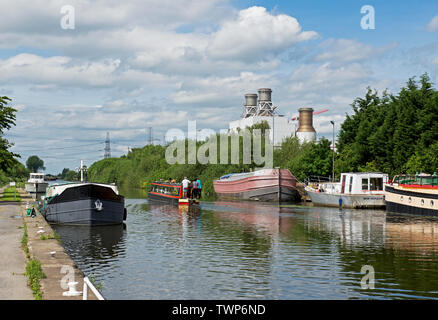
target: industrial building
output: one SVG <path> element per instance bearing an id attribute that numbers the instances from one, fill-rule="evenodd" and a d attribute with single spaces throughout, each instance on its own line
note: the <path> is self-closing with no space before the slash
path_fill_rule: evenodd
<path id="1" fill-rule="evenodd" d="M 245 103 L 243 107 L 243 111 L 242 118 L 238 120 L 230 122 L 229 127 L 231 132 L 238 133 L 238 128 L 243 129 L 264 121 L 268 123 L 270 127 L 270 139 L 276 147 L 280 146 L 283 140 L 289 137 L 296 135 L 301 143 L 307 141 L 311 141 L 316 139 L 316 132 L 313 126 L 313 108 L 299 108 L 298 129 L 296 122 L 276 112 L 276 108 L 273 104 L 271 98 L 272 90 L 269 88 L 262 88 L 258 90 L 258 95 L 253 93 L 245 94 Z"/>

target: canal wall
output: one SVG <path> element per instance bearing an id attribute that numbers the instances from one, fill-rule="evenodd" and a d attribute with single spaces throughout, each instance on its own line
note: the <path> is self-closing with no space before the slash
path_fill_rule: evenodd
<path id="1" fill-rule="evenodd" d="M 62 246 L 59 237 L 42 215 L 38 214 L 33 217 L 27 215 L 26 204 L 31 205 L 35 203 L 29 194 L 21 189 L 20 194 L 22 200 L 20 209 L 24 226 L 27 230 L 27 237 L 28 259 L 37 259 L 40 263 L 45 276 L 40 282 L 43 300 L 82 300 L 82 295 L 78 296 L 66 296 L 62 294 L 69 290 L 67 282 L 78 282 L 76 286 L 76 291 L 82 291 L 84 275 Z M 97 298 L 89 288 L 88 293 L 88 300 L 96 300 Z"/>

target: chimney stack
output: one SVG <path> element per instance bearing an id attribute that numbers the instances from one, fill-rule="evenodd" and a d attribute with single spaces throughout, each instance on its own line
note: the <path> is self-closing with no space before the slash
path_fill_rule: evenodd
<path id="1" fill-rule="evenodd" d="M 297 111 L 299 111 L 299 118 L 298 131 L 297 129 L 296 135 L 301 143 L 305 142 L 314 141 L 316 140 L 316 132 L 314 128 L 313 127 L 313 109 L 311 108 L 301 108 Z"/>

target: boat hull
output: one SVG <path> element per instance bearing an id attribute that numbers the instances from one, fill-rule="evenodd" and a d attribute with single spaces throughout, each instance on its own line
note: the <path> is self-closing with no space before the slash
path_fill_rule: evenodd
<path id="1" fill-rule="evenodd" d="M 95 198 L 97 199 L 90 199 L 78 200 L 47 205 L 44 215 L 45 219 L 50 223 L 56 224 L 79 225 L 87 225 L 91 226 L 102 225 L 114 225 L 123 223 L 124 219 L 126 219 L 124 211 L 124 204 L 122 203 L 102 200 Z M 97 200 L 101 201 L 103 208 L 101 211 L 97 210 L 95 204 Z"/>
<path id="2" fill-rule="evenodd" d="M 175 205 L 178 205 L 179 201 L 180 198 L 176 196 L 170 196 L 160 195 L 152 192 L 148 192 L 148 200 Z"/>
<path id="3" fill-rule="evenodd" d="M 90 184 L 67 189 L 59 195 L 46 200 L 42 213 L 45 218 L 49 223 L 73 225 L 89 225 L 89 226 L 122 224 L 126 217 L 126 210 L 124 206 L 124 197 L 116 194 L 112 189 Z"/>
<path id="4" fill-rule="evenodd" d="M 342 207 L 349 208 L 384 208 L 385 204 L 384 195 L 382 194 L 353 195 L 339 194 L 333 194 L 321 192 L 316 192 L 305 189 L 314 206 L 340 207 L 340 198 L 342 201 Z"/>
<path id="5" fill-rule="evenodd" d="M 25 182 L 25 191 L 29 193 L 45 193 L 48 185 L 48 183 L 31 183 L 27 182 L 26 184 Z"/>
<path id="6" fill-rule="evenodd" d="M 300 201 L 300 197 L 296 187 L 296 178 L 286 169 L 266 169 L 260 172 L 249 173 L 240 179 L 226 179 L 214 181 L 214 189 L 219 198 L 224 199 L 235 200 L 240 199 L 245 200 L 268 201 L 291 202 Z"/>
<path id="7" fill-rule="evenodd" d="M 386 209 L 387 212 L 429 216 L 438 216 L 438 193 L 421 192 L 420 190 L 403 190 L 387 185 L 385 189 Z"/>

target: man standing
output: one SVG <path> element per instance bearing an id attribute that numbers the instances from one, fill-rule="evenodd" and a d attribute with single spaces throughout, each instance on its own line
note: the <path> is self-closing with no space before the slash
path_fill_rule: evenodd
<path id="1" fill-rule="evenodd" d="M 187 177 L 184 177 L 184 180 L 182 180 L 183 193 L 183 197 L 186 198 L 187 198 L 187 194 L 190 181 L 190 180 L 187 179 Z"/>
<path id="2" fill-rule="evenodd" d="M 199 178 L 196 180 L 197 184 L 197 199 L 200 199 L 201 198 L 202 190 L 202 185 L 200 180 Z"/>
<path id="3" fill-rule="evenodd" d="M 192 181 L 192 186 L 193 190 L 192 188 L 193 193 L 192 194 L 193 198 L 197 199 L 198 197 L 198 186 L 197 179 L 194 179 L 193 183 Z"/>

